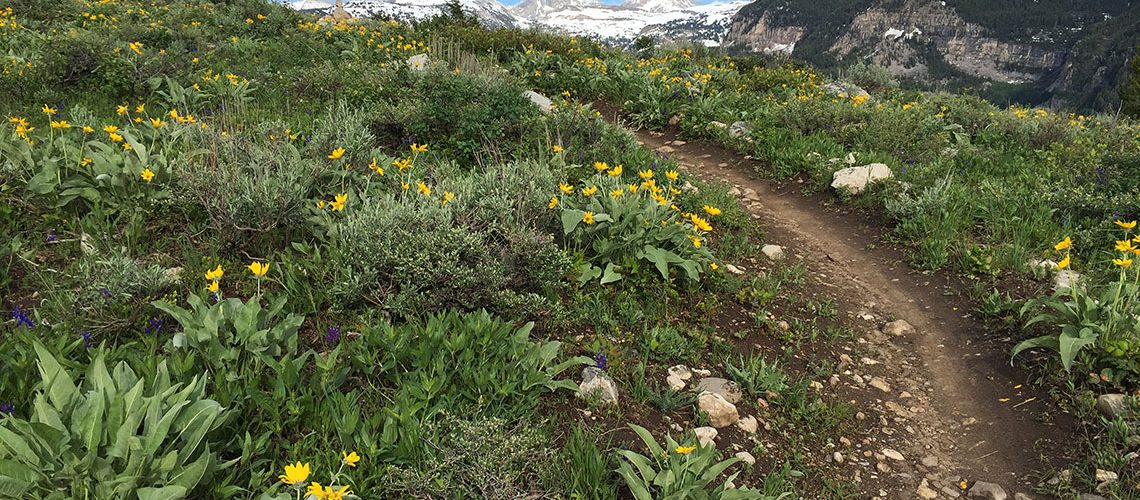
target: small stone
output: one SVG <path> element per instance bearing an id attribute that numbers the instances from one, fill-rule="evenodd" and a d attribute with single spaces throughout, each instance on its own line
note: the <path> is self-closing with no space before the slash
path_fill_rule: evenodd
<path id="1" fill-rule="evenodd" d="M 692 368 L 692 374 L 701 377 L 706 377 L 711 376 L 712 372 L 710 370 L 704 369 Z"/>
<path id="2" fill-rule="evenodd" d="M 93 255 L 97 253 L 97 249 L 93 243 L 93 238 L 87 233 L 81 233 L 79 238 L 80 242 L 80 249 L 84 255 Z"/>
<path id="3" fill-rule="evenodd" d="M 1117 473 L 1111 471 L 1100 469 L 1095 469 L 1095 478 L 1097 482 L 1112 482 L 1118 480 L 1119 477 Z"/>
<path id="4" fill-rule="evenodd" d="M 734 138 L 742 138 L 749 134 L 751 130 L 747 123 L 742 121 L 737 121 L 732 124 L 729 129 L 729 135 Z"/>
<path id="5" fill-rule="evenodd" d="M 988 500 L 1008 500 L 1008 495 L 1004 489 L 998 484 L 983 481 L 976 481 L 973 486 L 968 490 L 968 498 L 976 498 Z"/>
<path id="6" fill-rule="evenodd" d="M 809 388 L 810 388 L 817 391 L 822 391 L 824 387 L 824 386 L 821 382 L 817 381 L 813 381 L 809 383 Z"/>
<path id="7" fill-rule="evenodd" d="M 774 261 L 778 261 L 784 259 L 784 248 L 778 245 L 766 244 L 761 248 L 761 252 L 770 259 Z"/>
<path id="8" fill-rule="evenodd" d="M 786 321 L 782 320 L 776 323 L 778 324 L 776 325 L 780 330 L 785 331 L 789 331 L 790 329 L 790 324 Z"/>
<path id="9" fill-rule="evenodd" d="M 755 465 L 756 459 L 748 452 L 744 451 L 740 451 L 735 454 L 735 456 L 745 463 L 750 466 Z"/>
<path id="10" fill-rule="evenodd" d="M 927 456 L 921 459 L 921 463 L 924 467 L 933 468 L 938 466 L 939 461 L 937 457 L 930 455 L 932 456 Z"/>
<path id="11" fill-rule="evenodd" d="M 736 382 L 717 377 L 707 377 L 699 380 L 696 386 L 696 392 L 709 392 L 717 394 L 724 398 L 728 402 L 734 404 L 739 403 L 743 395 L 742 390 Z"/>
<path id="12" fill-rule="evenodd" d="M 1030 495 L 1023 493 L 1019 492 L 1014 494 L 1013 499 L 1016 500 L 1034 500 L 1033 497 L 1029 496 Z"/>
<path id="13" fill-rule="evenodd" d="M 657 151 L 667 154 L 675 152 L 675 149 L 670 146 L 664 145 L 657 148 Z"/>
<path id="14" fill-rule="evenodd" d="M 1125 394 L 1104 394 L 1099 396 L 1096 401 L 1096 408 L 1099 413 L 1110 420 L 1114 420 L 1121 417 L 1127 416 L 1128 412 L 1128 406 Z"/>
<path id="15" fill-rule="evenodd" d="M 881 473 L 884 474 L 888 473 L 892 470 L 891 469 L 886 463 L 882 462 L 877 462 L 876 465 L 876 470 Z"/>
<path id="16" fill-rule="evenodd" d="M 844 457 L 842 453 L 837 451 L 833 453 L 832 458 L 833 461 L 838 464 L 842 464 L 844 461 Z"/>
<path id="17" fill-rule="evenodd" d="M 612 378 L 604 371 L 596 367 L 586 367 L 582 372 L 582 382 L 579 387 L 579 396 L 596 398 L 603 403 L 618 405 L 618 394 L 617 387 Z"/>
<path id="18" fill-rule="evenodd" d="M 681 378 L 671 374 L 667 376 L 666 381 L 671 391 L 679 391 L 683 390 L 686 386 L 686 382 Z"/>
<path id="19" fill-rule="evenodd" d="M 899 452 L 893 449 L 889 448 L 884 448 L 881 453 L 886 457 L 898 461 L 904 461 L 905 459 L 903 455 Z"/>
<path id="20" fill-rule="evenodd" d="M 709 427 L 699 427 L 693 430 L 699 442 L 702 447 L 706 447 L 714 444 L 714 441 L 718 434 L 717 428 Z"/>
<path id="21" fill-rule="evenodd" d="M 671 143 L 675 146 L 683 146 L 687 144 L 687 142 L 682 140 L 675 140 Z"/>
<path id="22" fill-rule="evenodd" d="M 928 481 L 924 478 L 916 490 L 916 496 L 922 499 L 928 500 L 932 500 L 938 498 L 939 496 L 938 492 L 930 488 Z"/>
<path id="23" fill-rule="evenodd" d="M 893 336 L 900 336 L 912 334 L 915 332 L 914 327 L 908 322 L 904 320 L 897 320 L 886 324 L 882 329 L 883 333 Z"/>
<path id="24" fill-rule="evenodd" d="M 870 380 L 869 385 L 882 391 L 886 393 L 890 393 L 891 389 L 888 383 L 884 380 L 878 377 L 874 377 Z"/>
<path id="25" fill-rule="evenodd" d="M 712 121 L 707 125 L 711 128 L 718 128 L 723 129 L 728 128 L 728 125 L 724 123 L 717 121 Z"/>
<path id="26" fill-rule="evenodd" d="M 724 267 L 729 273 L 739 275 L 744 274 L 744 271 L 737 267 L 737 266 L 730 264 L 726 264 Z"/>
<path id="27" fill-rule="evenodd" d="M 676 365 L 669 368 L 668 371 L 669 375 L 675 376 L 683 380 L 688 380 L 692 377 L 692 373 L 688 367 L 684 365 Z"/>
<path id="28" fill-rule="evenodd" d="M 709 422 L 713 427 L 720 428 L 726 427 L 735 423 L 739 420 L 739 414 L 735 405 L 727 401 L 725 398 L 718 394 L 710 392 L 702 392 L 698 398 L 698 405 L 701 411 L 707 414 L 709 418 Z"/>
<path id="29" fill-rule="evenodd" d="M 758 430 L 758 423 L 757 419 L 753 416 L 744 417 L 737 421 L 736 426 L 742 431 L 748 434 L 755 434 Z"/>
<path id="30" fill-rule="evenodd" d="M 855 414 L 855 418 L 860 421 L 865 420 L 866 417 L 864 413 L 860 412 L 858 412 Z"/>

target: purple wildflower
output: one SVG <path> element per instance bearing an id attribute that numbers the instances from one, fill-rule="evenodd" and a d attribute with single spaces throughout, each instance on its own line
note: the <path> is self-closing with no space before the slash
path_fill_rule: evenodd
<path id="1" fill-rule="evenodd" d="M 603 352 L 599 351 L 595 356 L 596 367 L 600 369 L 605 370 L 607 366 L 607 356 Z"/>
<path id="2" fill-rule="evenodd" d="M 148 324 L 145 330 L 146 335 L 156 334 L 160 331 L 163 325 L 164 320 L 156 317 L 152 317 L 148 320 Z"/>
<path id="3" fill-rule="evenodd" d="M 102 287 L 99 289 L 99 293 L 108 299 L 112 298 L 112 294 L 110 290 L 106 287 Z"/>
<path id="4" fill-rule="evenodd" d="M 13 403 L 9 402 L 0 403 L 0 414 L 13 414 L 15 411 L 15 407 Z"/>
<path id="5" fill-rule="evenodd" d="M 35 325 L 31 318 L 28 315 L 28 311 L 18 305 L 14 305 L 11 314 L 16 323 L 17 327 L 21 326 L 34 327 Z"/>
<path id="6" fill-rule="evenodd" d="M 92 334 L 88 331 L 83 331 L 80 335 L 84 343 L 84 348 L 89 350 L 93 347 Z"/>
<path id="7" fill-rule="evenodd" d="M 325 341 L 329 343 L 334 343 L 340 340 L 340 326 L 336 325 L 329 328 L 324 338 Z"/>
<path id="8" fill-rule="evenodd" d="M 58 237 L 53 233 L 49 232 L 46 236 L 45 239 L 47 243 L 55 243 L 58 241 Z"/>

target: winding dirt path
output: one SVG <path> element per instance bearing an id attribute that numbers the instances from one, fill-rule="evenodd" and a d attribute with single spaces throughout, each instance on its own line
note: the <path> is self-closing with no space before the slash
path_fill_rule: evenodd
<path id="1" fill-rule="evenodd" d="M 860 394 L 856 406 L 871 419 L 878 418 L 877 435 L 845 452 L 871 466 L 850 471 L 861 481 L 869 476 L 878 480 L 866 481 L 866 498 L 951 498 L 961 495 L 955 489 L 959 478 L 997 483 L 1013 498 L 1016 493 L 1030 493 L 1046 466 L 1041 458 L 1066 456 L 1067 421 L 1055 422 L 1048 396 L 1032 392 L 1026 374 L 1010 367 L 1007 344 L 987 333 L 982 325 L 972 319 L 960 283 L 940 274 L 921 274 L 910 270 L 900 252 L 881 243 L 881 227 L 861 215 L 823 206 L 831 197 L 806 198 L 792 182 L 789 190 L 758 177 L 755 169 L 764 165 L 704 141 L 684 142 L 671 133 L 636 131 L 636 136 L 645 146 L 674 158 L 691 174 L 706 180 L 725 182 L 736 187 L 745 206 L 766 226 L 765 242 L 784 246 L 789 260 L 800 259 L 825 295 L 835 297 L 865 334 L 859 343 L 875 354 L 869 359 L 840 361 L 838 375 L 825 390 L 844 395 Z M 883 324 L 898 318 L 913 324 L 914 331 L 894 336 L 883 333 Z M 903 460 L 884 452 L 886 448 L 902 453 Z M 888 385 L 867 383 L 870 377 L 879 378 Z M 607 110 L 606 118 L 619 122 L 614 111 Z"/>

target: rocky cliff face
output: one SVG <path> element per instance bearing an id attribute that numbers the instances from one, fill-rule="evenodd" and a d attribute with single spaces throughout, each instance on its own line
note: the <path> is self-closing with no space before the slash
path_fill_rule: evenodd
<path id="1" fill-rule="evenodd" d="M 739 51 L 766 53 L 790 53 L 819 66 L 839 68 L 859 62 L 871 62 L 890 69 L 893 74 L 922 83 L 989 82 L 1036 87 L 1040 101 L 1053 96 L 1050 91 L 1069 87 L 1055 81 L 1083 65 L 1072 59 L 1084 36 L 1090 33 L 1120 31 L 1095 28 L 1111 23 L 1116 16 L 1140 11 L 1126 1 L 1096 3 L 1037 0 L 1029 8 L 1009 2 L 985 2 L 926 0 L 757 0 L 737 13 L 730 26 L 724 45 Z M 1099 70 L 1115 74 L 1113 68 Z"/>

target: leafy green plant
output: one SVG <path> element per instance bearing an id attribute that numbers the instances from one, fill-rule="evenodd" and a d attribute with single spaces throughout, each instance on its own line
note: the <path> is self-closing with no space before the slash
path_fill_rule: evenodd
<path id="1" fill-rule="evenodd" d="M 764 396 L 769 390 L 780 394 L 788 389 L 787 376 L 780 368 L 778 363 L 769 363 L 761 354 L 753 354 L 746 358 L 742 354 L 735 363 L 731 360 L 726 363 L 726 370 L 731 378 L 739 384 L 745 391 L 754 396 Z"/>
<path id="2" fill-rule="evenodd" d="M 168 346 L 175 349 L 189 348 L 200 353 L 201 357 L 221 375 L 232 380 L 240 378 L 239 361 L 261 355 L 277 357 L 285 353 L 295 352 L 297 343 L 297 333 L 305 317 L 292 314 L 278 318 L 287 301 L 286 296 L 274 299 L 267 309 L 262 306 L 259 295 L 244 302 L 237 298 L 224 299 L 214 304 L 208 304 L 198 295 L 192 294 L 187 298 L 192 309 L 188 310 L 167 302 L 159 301 L 152 302 L 153 306 L 174 318 L 182 326 L 182 331 L 173 335 Z"/>
<path id="3" fill-rule="evenodd" d="M 12 416 L 0 420 L 0 496 L 54 499 L 77 498 L 137 498 L 141 500 L 179 499 L 188 497 L 216 471 L 231 464 L 219 462 L 211 447 L 210 435 L 226 421 L 220 404 L 205 397 L 206 378 L 193 378 L 187 385 L 173 384 L 164 362 L 159 362 L 154 380 L 142 380 L 123 362 L 109 372 L 102 351 L 92 360 L 81 382 L 75 379 L 42 345 L 35 343 L 42 388 L 36 395 L 32 415 L 28 420 Z"/>
<path id="4" fill-rule="evenodd" d="M 741 460 L 736 457 L 718 462 L 716 447 L 695 445 L 683 446 L 667 435 L 665 446 L 659 445 L 648 430 L 635 424 L 630 424 L 630 428 L 641 438 L 649 453 L 648 457 L 633 451 L 624 449 L 616 451 L 622 459 L 617 472 L 625 481 L 632 495 L 639 500 L 668 499 L 700 499 L 719 500 L 784 498 L 764 496 L 761 492 L 747 488 L 728 489 L 725 485 L 735 479 L 739 472 L 732 473 L 719 485 L 712 487 L 719 475 Z M 696 438 L 690 436 L 690 442 Z"/>

